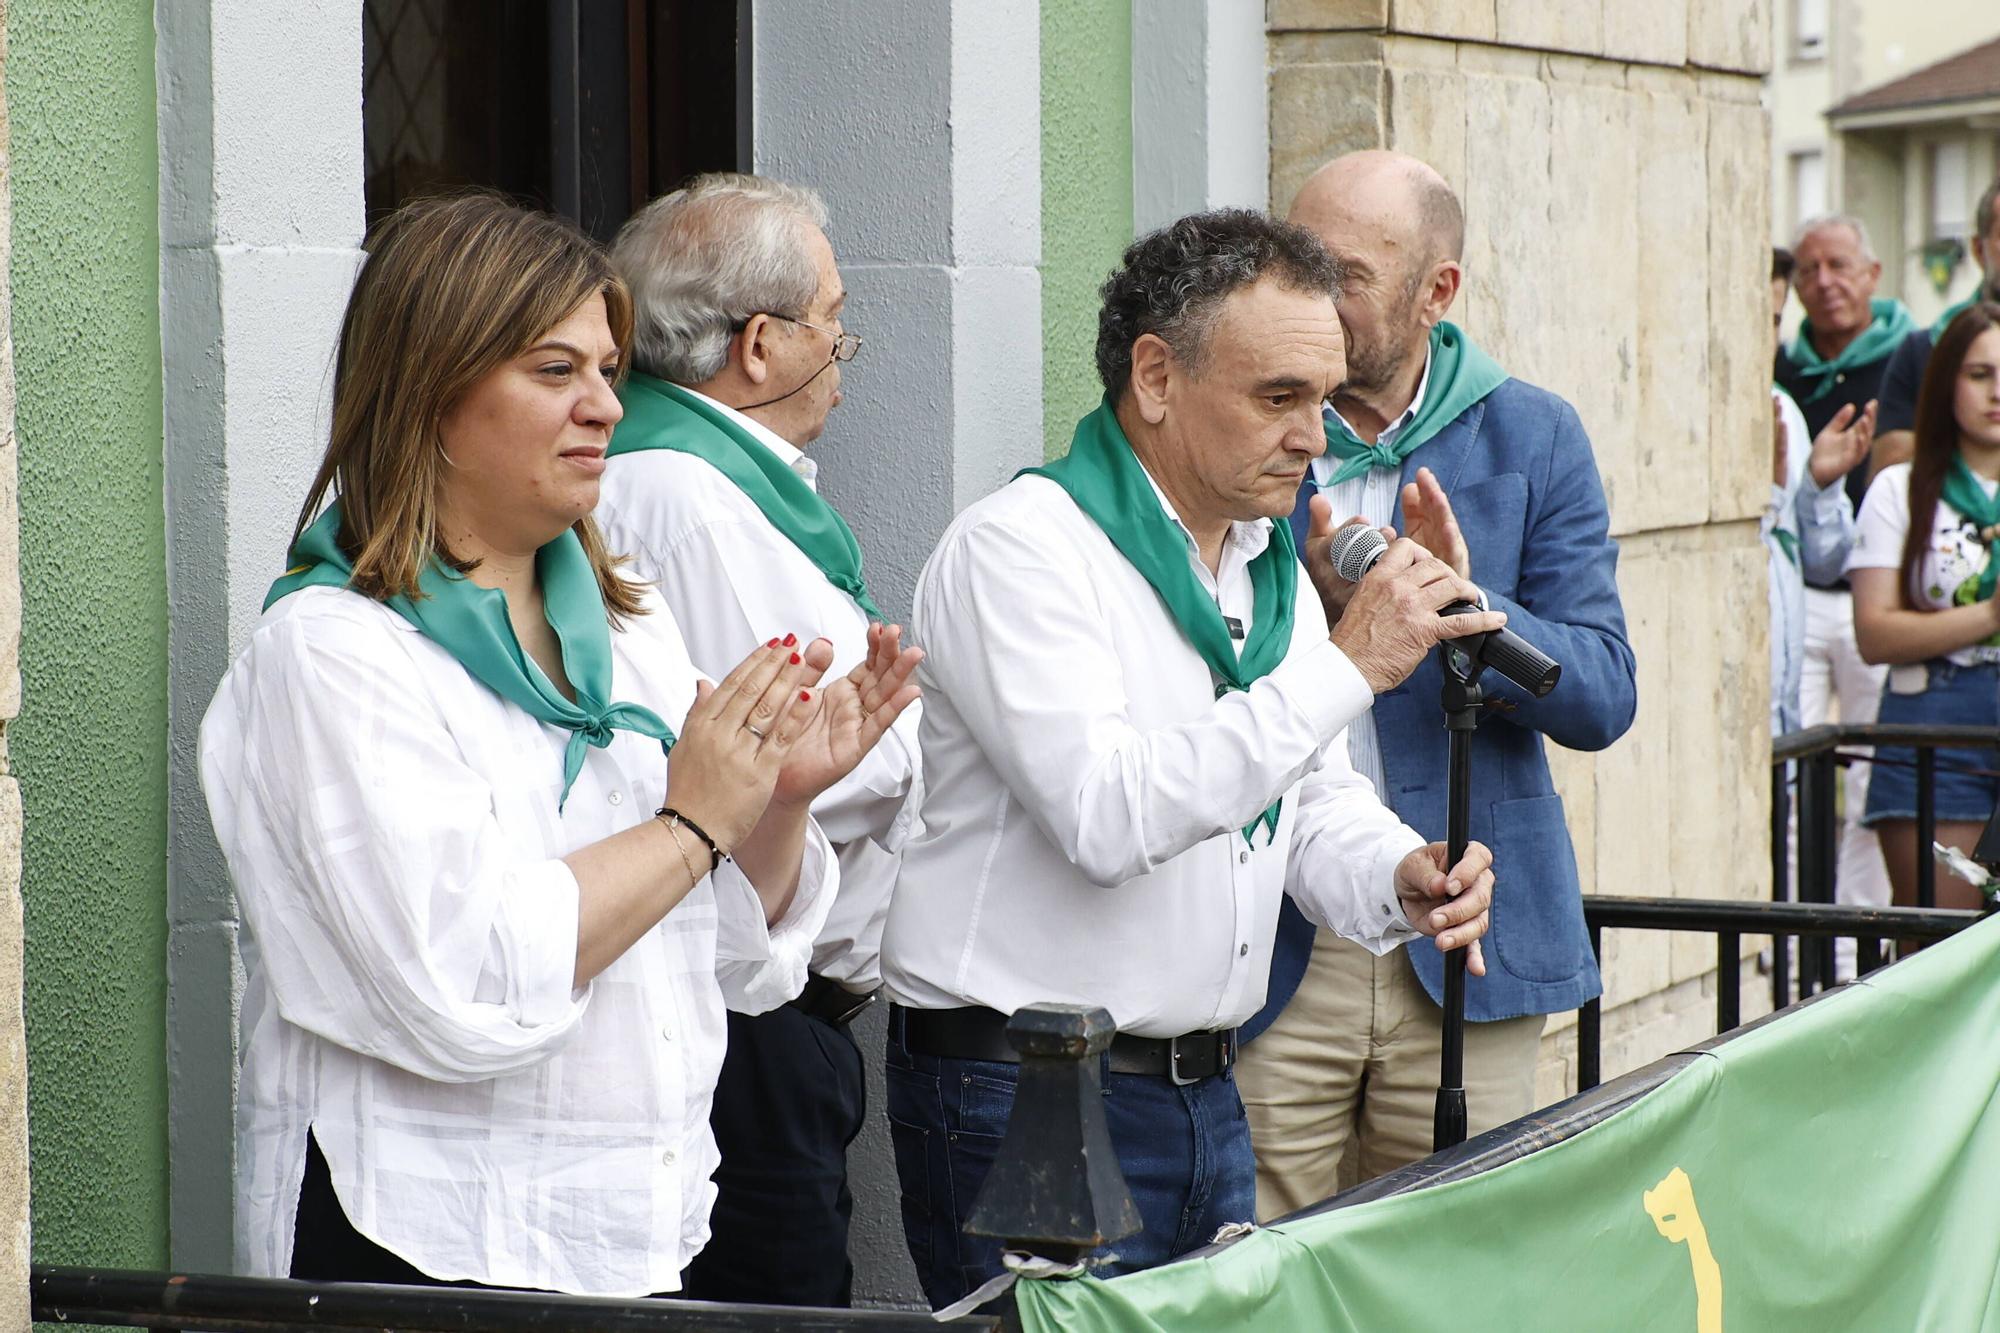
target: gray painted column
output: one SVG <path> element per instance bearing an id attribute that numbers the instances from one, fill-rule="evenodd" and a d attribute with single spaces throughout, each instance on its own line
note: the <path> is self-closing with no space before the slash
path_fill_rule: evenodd
<path id="1" fill-rule="evenodd" d="M 844 376 L 845 399 L 816 448 L 824 493 L 849 518 L 865 550 L 871 585 L 890 616 L 907 616 L 917 572 L 951 517 L 1042 457 L 1040 253 L 1040 65 L 1038 5 L 1020 0 L 883 0 L 866 5 L 816 0 L 759 0 L 754 7 L 752 125 L 756 171 L 819 189 L 832 211 L 831 235 L 850 295 L 846 325 L 867 342 Z M 849 1159 L 856 1208 L 851 1243 L 857 1304 L 922 1304 L 901 1231 L 881 1076 L 884 1013 L 879 1006 L 855 1026 L 869 1069 L 870 1115 Z"/>
<path id="2" fill-rule="evenodd" d="M 1264 7 L 1241 0 L 1133 0 L 1132 48 L 1133 194 L 1135 233 L 1144 234 L 1190 212 L 1229 206 L 1264 210 L 1268 191 L 1268 69 Z"/>
<path id="3" fill-rule="evenodd" d="M 241 648 L 283 559 L 299 504 L 320 457 L 338 321 L 357 265 L 363 221 L 361 0 L 272 5 L 259 0 L 159 0 L 156 7 L 160 158 L 166 505 L 169 609 L 170 781 L 168 1039 L 171 1258 L 177 1268 L 232 1272 L 233 1116 L 237 1004 L 236 907 L 199 787 L 197 731 L 221 674 Z"/>

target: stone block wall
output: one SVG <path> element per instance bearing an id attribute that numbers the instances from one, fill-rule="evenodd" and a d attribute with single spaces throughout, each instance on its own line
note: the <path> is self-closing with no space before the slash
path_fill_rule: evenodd
<path id="1" fill-rule="evenodd" d="M 28 1284 L 30 1241 L 26 1070 L 27 1062 L 23 1016 L 23 912 L 20 892 L 23 813 L 20 789 L 6 756 L 5 728 L 20 712 L 21 682 L 18 659 L 21 626 L 10 286 L 11 256 L 11 197 L 8 186 L 8 143 L 5 92 L 5 0 L 0 0 L 0 1330 L 25 1330 L 30 1326 Z"/>
<path id="2" fill-rule="evenodd" d="M 1769 0 L 1269 0 L 1271 205 L 1282 213 L 1306 176 L 1330 155 L 1387 146 L 1430 161 L 1461 193 L 1468 219 L 1465 287 L 1453 316 L 1513 374 L 1561 394 L 1575 405 L 1595 445 L 1620 549 L 1619 579 L 1639 671 L 1639 713 L 1631 733 L 1597 755 L 1550 750 L 1588 892 L 1753 899 L 1768 894 L 1768 616 L 1758 520 L 1769 478 L 1768 123 L 1757 97 L 1769 56 Z M 1616 932 L 1607 937 L 1604 1073 L 1609 1077 L 1713 1033 L 1715 956 L 1712 937 Z M 1574 1089 L 1574 1020 L 1561 1015 L 1545 1037 L 1541 1084 L 1545 1102 Z M 1746 1017 L 1768 1006 L 1768 987 L 1749 963 L 1743 980 Z"/>

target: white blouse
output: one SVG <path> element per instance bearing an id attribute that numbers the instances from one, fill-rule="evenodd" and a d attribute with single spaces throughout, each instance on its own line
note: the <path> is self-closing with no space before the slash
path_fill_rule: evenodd
<path id="1" fill-rule="evenodd" d="M 268 610 L 222 683 L 201 729 L 202 782 L 243 914 L 242 1062 L 237 1109 L 236 1264 L 252 1276 L 288 1273 L 309 1127 L 326 1157 L 335 1191 L 356 1230 L 437 1278 L 625 1297 L 672 1290 L 707 1236 L 717 1154 L 707 1120 L 725 1044 L 725 1005 L 751 1013 L 773 1008 L 802 989 L 809 951 L 837 889 L 838 869 L 817 825 L 810 828 L 799 890 L 783 921 L 767 929 L 758 895 L 732 863 L 705 879 L 663 921 L 582 990 L 572 990 L 580 890 L 561 856 L 650 818 L 665 792 L 666 760 L 658 742 L 621 730 L 607 749 L 592 748 L 559 814 L 563 750 L 568 737 L 479 684 L 444 650 L 387 607 L 347 590 L 307 588 Z M 698 681 L 671 616 L 649 593 L 650 612 L 612 634 L 613 699 L 645 704 L 678 729 Z"/>

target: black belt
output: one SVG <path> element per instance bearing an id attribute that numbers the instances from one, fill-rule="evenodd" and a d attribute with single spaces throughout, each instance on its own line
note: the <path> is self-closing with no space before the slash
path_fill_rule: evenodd
<path id="1" fill-rule="evenodd" d="M 1108 1053 L 1108 1068 L 1113 1073 L 1166 1078 L 1180 1086 L 1225 1072 L 1235 1061 L 1237 1044 L 1235 1028 L 1188 1033 L 1172 1038 L 1147 1038 L 1119 1032 L 1113 1038 Z M 1004 1031 L 1008 1016 L 980 1006 L 927 1011 L 897 1005 L 891 1009 L 892 1024 L 900 1018 L 903 1043 L 913 1052 L 934 1057 L 1019 1063 L 1020 1057 L 1008 1042 Z"/>
<path id="2" fill-rule="evenodd" d="M 1807 582 L 1806 586 L 1815 590 L 1827 592 L 1851 592 L 1851 583 L 1844 576 L 1830 583 Z"/>
<path id="3" fill-rule="evenodd" d="M 837 1026 L 848 1024 L 880 995 L 879 987 L 864 994 L 851 991 L 840 983 L 816 974 L 810 974 L 802 994 L 787 1002 L 808 1015 Z"/>

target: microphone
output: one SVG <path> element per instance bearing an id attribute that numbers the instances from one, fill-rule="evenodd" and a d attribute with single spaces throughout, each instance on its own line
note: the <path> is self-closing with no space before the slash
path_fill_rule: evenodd
<path id="1" fill-rule="evenodd" d="M 1558 682 L 1561 665 L 1505 627 L 1498 630 L 1447 641 L 1448 645 L 1477 663 L 1493 670 L 1537 698 L 1546 697 Z M 1347 582 L 1358 583 L 1386 551 L 1388 543 L 1374 526 L 1352 523 L 1334 535 L 1330 556 L 1336 573 Z M 1441 615 L 1460 615 L 1481 610 L 1474 602 L 1456 601 L 1439 610 Z"/>

